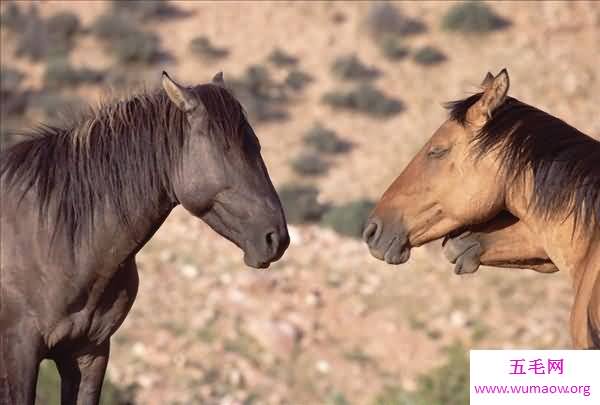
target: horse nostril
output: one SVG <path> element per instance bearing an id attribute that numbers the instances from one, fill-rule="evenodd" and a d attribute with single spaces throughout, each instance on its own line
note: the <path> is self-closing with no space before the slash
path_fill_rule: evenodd
<path id="1" fill-rule="evenodd" d="M 270 252 L 274 252 L 277 251 L 279 242 L 279 238 L 276 232 L 275 231 L 271 231 L 266 234 L 265 239 L 266 244 L 267 248 Z"/>
<path id="2" fill-rule="evenodd" d="M 362 235 L 363 239 L 366 243 L 370 245 L 376 241 L 380 234 L 381 226 L 381 222 L 377 219 L 372 219 L 367 225 L 364 230 Z"/>

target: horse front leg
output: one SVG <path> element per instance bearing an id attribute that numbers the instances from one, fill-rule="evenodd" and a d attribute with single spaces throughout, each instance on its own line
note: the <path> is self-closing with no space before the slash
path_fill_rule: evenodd
<path id="1" fill-rule="evenodd" d="M 43 350 L 44 346 L 35 326 L 29 322 L 23 322 L 19 324 L 0 331 L 0 404 L 13 404 L 34 405 L 36 394 L 36 386 L 40 360 L 43 358 Z"/>
<path id="2" fill-rule="evenodd" d="M 102 386 L 109 356 L 110 346 L 109 340 L 106 341 L 99 345 L 90 347 L 86 350 L 74 354 L 68 353 L 56 357 L 55 360 L 61 379 L 61 405 L 96 405 L 99 403 Z"/>

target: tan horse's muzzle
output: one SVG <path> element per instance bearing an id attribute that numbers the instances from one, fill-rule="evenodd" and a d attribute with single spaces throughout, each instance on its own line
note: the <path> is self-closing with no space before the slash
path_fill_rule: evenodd
<path id="1" fill-rule="evenodd" d="M 405 263 L 410 257 L 410 246 L 405 227 L 399 222 L 384 223 L 378 216 L 372 215 L 367 222 L 362 235 L 363 239 L 368 246 L 371 254 L 376 258 L 384 261 L 389 264 L 398 264 Z"/>

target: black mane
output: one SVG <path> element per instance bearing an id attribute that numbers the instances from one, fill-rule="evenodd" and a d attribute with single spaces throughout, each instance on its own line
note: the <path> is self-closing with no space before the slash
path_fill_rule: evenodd
<path id="1" fill-rule="evenodd" d="M 141 206 L 157 208 L 162 195 L 175 201 L 169 177 L 180 160 L 189 132 L 189 123 L 185 115 L 169 99 L 163 90 L 133 95 L 125 100 L 105 104 L 81 114 L 61 127 L 42 125 L 25 133 L 26 139 L 0 153 L 0 172 L 7 190 L 18 189 L 23 196 L 30 190 L 34 190 L 38 200 L 40 220 L 50 217 L 55 227 L 54 235 L 61 229 L 70 238 L 72 243 L 79 241 L 85 228 L 91 234 L 95 212 L 109 206 L 114 209 L 123 225 L 129 227 L 132 213 Z M 246 121 L 241 105 L 230 92 L 221 86 L 208 84 L 189 88 L 206 106 L 209 131 L 224 136 L 229 144 L 242 145 L 243 131 L 239 130 Z"/>
<path id="2" fill-rule="evenodd" d="M 508 181 L 516 181 L 525 170 L 531 169 L 533 173 L 534 188 L 531 208 L 548 219 L 566 219 L 569 215 L 574 215 L 575 224 L 582 223 L 585 229 L 592 229 L 600 225 L 600 142 L 577 130 L 560 119 L 509 96 L 504 103 L 494 111 L 493 116 L 476 135 L 472 142 L 477 157 L 481 157 L 491 151 L 499 151 L 501 175 Z M 481 98 L 482 93 L 478 93 L 464 99 L 448 103 L 450 118 L 465 126 L 467 120 L 467 110 Z"/>

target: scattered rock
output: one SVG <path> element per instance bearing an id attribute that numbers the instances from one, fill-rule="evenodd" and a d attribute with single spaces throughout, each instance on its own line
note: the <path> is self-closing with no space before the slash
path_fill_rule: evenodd
<path id="1" fill-rule="evenodd" d="M 312 307 L 320 307 L 323 305 L 323 301 L 321 292 L 318 290 L 313 290 L 307 295 L 305 300 L 306 304 Z"/>
<path id="2" fill-rule="evenodd" d="M 316 364 L 316 368 L 319 373 L 323 374 L 327 374 L 330 372 L 331 368 L 330 363 L 324 360 L 319 360 Z"/>
<path id="3" fill-rule="evenodd" d="M 197 267 L 191 264 L 183 264 L 179 269 L 179 270 L 183 276 L 189 279 L 193 279 L 197 277 L 199 273 L 199 271 Z"/>
<path id="4" fill-rule="evenodd" d="M 147 352 L 146 346 L 142 343 L 141 342 L 137 342 L 132 345 L 132 346 L 131 350 L 135 357 L 141 357 L 139 358 L 145 357 L 145 356 Z"/>
<path id="5" fill-rule="evenodd" d="M 291 323 L 284 320 L 260 320 L 256 319 L 249 322 L 247 326 L 247 331 L 264 347 L 284 358 L 288 358 L 294 354 L 303 335 L 302 331 L 298 327 Z"/>
<path id="6" fill-rule="evenodd" d="M 464 313 L 463 312 L 459 310 L 455 310 L 450 313 L 450 318 L 449 316 L 450 324 L 455 327 L 458 328 L 464 327 L 467 323 L 467 320 Z"/>

